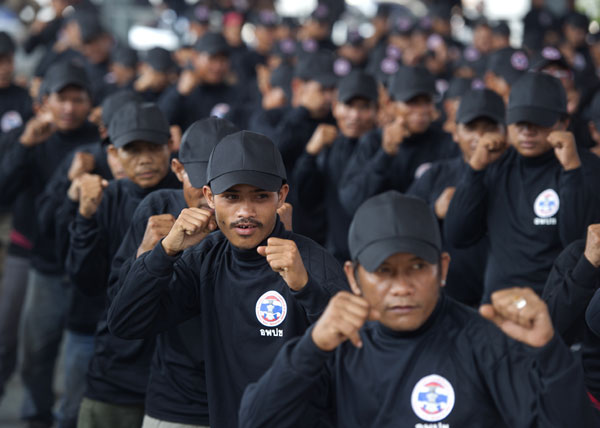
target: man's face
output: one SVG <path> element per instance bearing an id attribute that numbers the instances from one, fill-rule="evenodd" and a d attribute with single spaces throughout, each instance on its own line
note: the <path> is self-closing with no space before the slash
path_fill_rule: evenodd
<path id="1" fill-rule="evenodd" d="M 55 92 L 49 95 L 46 104 L 53 116 L 56 125 L 59 131 L 70 131 L 78 128 L 83 125 L 89 114 L 92 106 L 89 94 L 84 89 L 73 86 L 68 86 L 58 92 Z"/>
<path id="2" fill-rule="evenodd" d="M 541 155 L 552 149 L 551 145 L 547 140 L 550 133 L 555 130 L 562 130 L 566 129 L 566 123 L 559 121 L 552 127 L 544 127 L 526 122 L 519 122 L 508 125 L 508 132 L 509 142 L 523 157 L 536 157 Z"/>
<path id="3" fill-rule="evenodd" d="M 564 33 L 565 37 L 571 46 L 578 47 L 584 44 L 586 36 L 586 31 L 580 28 L 567 24 L 564 28 Z"/>
<path id="4" fill-rule="evenodd" d="M 0 88 L 6 88 L 11 84 L 14 71 L 14 55 L 10 54 L 5 55 L 0 55 Z"/>
<path id="5" fill-rule="evenodd" d="M 444 100 L 442 105 L 446 116 L 446 120 L 443 125 L 444 132 L 453 133 L 456 127 L 456 115 L 460 102 L 460 97 L 456 97 L 450 98 Z"/>
<path id="6" fill-rule="evenodd" d="M 112 46 L 112 38 L 108 35 L 102 35 L 87 43 L 82 43 L 81 50 L 85 57 L 93 64 L 100 64 L 108 60 L 110 55 L 110 51 Z"/>
<path id="7" fill-rule="evenodd" d="M 128 178 L 142 188 L 150 188 L 155 186 L 168 174 L 170 152 L 168 144 L 158 144 L 142 141 L 134 141 L 118 149 L 111 145 L 108 150 L 115 151 L 125 173 Z"/>
<path id="8" fill-rule="evenodd" d="M 398 109 L 398 113 L 404 116 L 407 129 L 412 134 L 420 134 L 426 131 L 434 120 L 435 110 L 433 102 L 429 95 L 419 95 L 404 102 L 396 102 Z"/>
<path id="9" fill-rule="evenodd" d="M 255 35 L 257 43 L 256 49 L 259 53 L 268 54 L 271 50 L 273 46 L 275 39 L 275 33 L 276 29 L 274 28 L 263 26 L 257 26 L 255 30 Z"/>
<path id="10" fill-rule="evenodd" d="M 473 42 L 476 49 L 483 54 L 487 54 L 492 50 L 493 46 L 493 34 L 491 28 L 485 25 L 480 25 L 475 28 L 473 36 Z"/>
<path id="11" fill-rule="evenodd" d="M 188 175 L 183 164 L 179 160 L 174 158 L 171 162 L 171 169 L 178 179 L 183 185 L 184 198 L 188 207 L 202 208 L 209 207 L 204 197 L 203 189 L 202 187 L 198 188 L 194 187 L 191 183 Z"/>
<path id="12" fill-rule="evenodd" d="M 115 79 L 115 83 L 120 87 L 127 85 L 130 82 L 135 79 L 136 75 L 136 68 L 128 67 L 118 63 L 113 63 L 110 67 L 111 72 L 114 74 Z"/>
<path id="13" fill-rule="evenodd" d="M 508 36 L 500 34 L 494 34 L 492 38 L 492 46 L 494 51 L 497 50 L 505 48 L 510 46 L 510 41 Z"/>
<path id="14" fill-rule="evenodd" d="M 447 253 L 443 254 L 439 264 L 431 264 L 411 253 L 397 253 L 387 258 L 374 272 L 369 272 L 359 264 L 355 270 L 352 262 L 346 262 L 344 267 L 347 278 L 354 293 L 360 295 L 375 309 L 381 314 L 380 322 L 385 326 L 396 331 L 412 331 L 417 329 L 425 323 L 432 313 L 439 298 L 441 282 L 445 279 L 450 259 Z"/>
<path id="15" fill-rule="evenodd" d="M 375 102 L 362 98 L 354 98 L 346 103 L 336 102 L 333 110 L 333 114 L 337 122 L 338 127 L 343 135 L 349 138 L 358 138 L 368 131 L 374 128 L 376 124 L 377 114 L 377 108 Z"/>
<path id="16" fill-rule="evenodd" d="M 503 126 L 485 117 L 481 117 L 465 124 L 457 122 L 456 129 L 455 139 L 459 146 L 463 154 L 464 159 L 468 162 L 474 151 L 480 139 L 485 133 L 498 132 L 503 134 L 505 131 Z"/>
<path id="17" fill-rule="evenodd" d="M 328 115 L 331 111 L 334 93 L 335 92 L 334 88 L 326 88 L 317 81 L 310 80 L 303 83 L 302 86 L 302 93 L 304 98 L 312 99 L 311 105 L 314 106 L 311 112 L 311 116 L 315 118 L 322 118 Z"/>
<path id="18" fill-rule="evenodd" d="M 195 68 L 201 77 L 203 82 L 210 85 L 219 84 L 223 82 L 226 75 L 228 74 L 230 65 L 228 56 L 224 54 L 216 54 L 212 55 L 205 52 L 199 52 L 195 61 Z"/>
<path id="19" fill-rule="evenodd" d="M 251 249 L 256 247 L 272 233 L 276 222 L 277 209 L 282 207 L 290 187 L 285 183 L 278 192 L 269 192 L 247 184 L 239 184 L 218 195 L 213 194 L 209 186 L 204 186 L 204 195 L 210 207 L 215 210 L 215 217 L 219 228 L 234 247 L 242 249 Z"/>
<path id="20" fill-rule="evenodd" d="M 318 41 L 326 39 L 329 35 L 330 31 L 330 27 L 329 24 L 314 19 L 310 19 L 303 25 L 303 33 L 307 38 L 316 40 Z"/>

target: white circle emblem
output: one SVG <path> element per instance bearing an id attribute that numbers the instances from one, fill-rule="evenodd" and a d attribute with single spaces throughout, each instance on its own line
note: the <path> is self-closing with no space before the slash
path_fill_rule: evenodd
<path id="1" fill-rule="evenodd" d="M 282 295 L 275 291 L 272 290 L 265 293 L 257 300 L 256 307 L 256 315 L 259 322 L 265 326 L 270 327 L 274 327 L 280 325 L 285 319 L 287 312 L 287 305 L 285 300 Z"/>
<path id="2" fill-rule="evenodd" d="M 411 403 L 414 413 L 420 418 L 425 421 L 432 422 L 437 422 L 447 417 L 453 409 L 455 402 L 455 395 L 453 387 L 448 380 L 441 376 L 433 374 L 423 378 L 417 382 L 412 392 L 411 399 Z"/>
<path id="3" fill-rule="evenodd" d="M 534 213 L 540 218 L 548 218 L 553 216 L 559 211 L 560 205 L 560 199 L 558 195 L 555 190 L 551 189 L 546 189 L 539 194 L 534 203 Z"/>

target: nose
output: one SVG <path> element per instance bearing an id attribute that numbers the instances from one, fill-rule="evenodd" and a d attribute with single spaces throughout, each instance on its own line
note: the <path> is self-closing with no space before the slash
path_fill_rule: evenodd
<path id="1" fill-rule="evenodd" d="M 408 296 L 414 293 L 414 288 L 406 277 L 402 275 L 395 275 L 391 280 L 389 287 L 389 293 L 395 296 Z"/>
<path id="2" fill-rule="evenodd" d="M 245 218 L 254 217 L 256 216 L 256 212 L 253 202 L 248 199 L 244 198 L 240 200 L 238 208 L 237 215 L 240 218 Z"/>

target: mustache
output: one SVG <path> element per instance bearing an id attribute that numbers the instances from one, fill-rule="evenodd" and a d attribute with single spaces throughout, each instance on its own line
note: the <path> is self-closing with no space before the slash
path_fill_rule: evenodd
<path id="1" fill-rule="evenodd" d="M 251 218 L 237 220 L 237 221 L 230 223 L 230 228 L 235 228 L 241 226 L 247 226 L 262 227 L 263 225 L 262 223 L 256 220 L 252 217 L 250 217 Z"/>

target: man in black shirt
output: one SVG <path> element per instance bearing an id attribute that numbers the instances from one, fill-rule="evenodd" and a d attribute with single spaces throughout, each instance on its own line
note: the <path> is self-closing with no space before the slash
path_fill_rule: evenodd
<path id="1" fill-rule="evenodd" d="M 11 37 L 5 32 L 0 32 L 0 136 L 9 131 L 20 126 L 28 120 L 33 115 L 31 99 L 26 89 L 18 86 L 13 83 L 15 45 Z M 4 148 L 0 146 L 0 154 Z"/>
<path id="2" fill-rule="evenodd" d="M 347 287 L 339 264 L 325 250 L 308 239 L 284 229 L 275 212 L 284 204 L 289 188 L 281 156 L 272 142 L 260 134 L 243 131 L 224 137 L 214 148 L 209 161 L 204 195 L 211 209 L 191 207 L 182 211 L 167 236 L 149 252 L 140 255 L 132 265 L 110 309 L 109 320 L 111 331 L 124 338 L 151 337 L 195 316 L 201 316 L 197 332 L 204 358 L 211 427 L 237 427 L 236 413 L 243 390 L 248 383 L 257 379 L 269 366 L 275 354 L 288 339 L 303 333 L 313 320 L 317 318 L 333 293 Z"/>
<path id="3" fill-rule="evenodd" d="M 70 238 L 66 261 L 66 269 L 72 282 L 82 293 L 90 295 L 106 295 L 108 303 L 114 291 L 107 287 L 111 262 L 129 226 L 132 216 L 140 201 L 151 192 L 160 189 L 178 187 L 179 183 L 174 174 L 169 171 L 170 141 L 169 127 L 165 117 L 156 105 L 131 102 L 126 104 L 114 114 L 109 126 L 110 145 L 108 150 L 118 158 L 127 177 L 110 183 L 96 175 L 86 175 L 79 181 L 77 213 L 69 228 Z M 87 373 L 87 388 L 79 411 L 78 427 L 129 427 L 142 425 L 144 392 L 146 387 L 150 356 L 154 345 L 154 341 L 121 341 L 109 333 L 106 323 L 106 308 L 96 328 L 94 351 Z M 146 355 L 147 359 L 135 358 L 140 355 Z"/>
<path id="4" fill-rule="evenodd" d="M 390 191 L 371 198 L 358 209 L 349 231 L 349 244 L 352 260 L 345 263 L 345 272 L 353 292 L 339 292 L 331 301 L 318 321 L 301 337 L 288 342 L 280 352 L 269 371 L 257 382 L 246 389 L 240 408 L 240 427 L 292 426 L 314 408 L 329 409 L 337 427 L 385 426 L 424 427 L 466 427 L 596 426 L 600 420 L 586 397 L 581 365 L 555 333 L 545 303 L 529 288 L 513 288 L 494 293 L 492 304 L 481 306 L 480 315 L 440 293 L 440 285 L 446 274 L 450 260 L 441 248 L 441 238 L 436 219 L 428 205 L 419 199 Z"/>
<path id="5" fill-rule="evenodd" d="M 597 158 L 586 150 L 578 150 L 573 135 L 565 130 L 567 126 L 565 93 L 560 81 L 546 74 L 529 72 L 513 85 L 507 112 L 508 140 L 513 147 L 508 149 L 503 135 L 489 134 L 480 139 L 453 197 L 444 224 L 447 237 L 451 244 L 459 247 L 470 246 L 487 234 L 491 242 L 484 287 L 484 302 L 494 290 L 522 284 L 531 287 L 540 294 L 555 259 L 565 246 L 584 235 L 587 226 L 600 217 L 600 166 Z"/>

